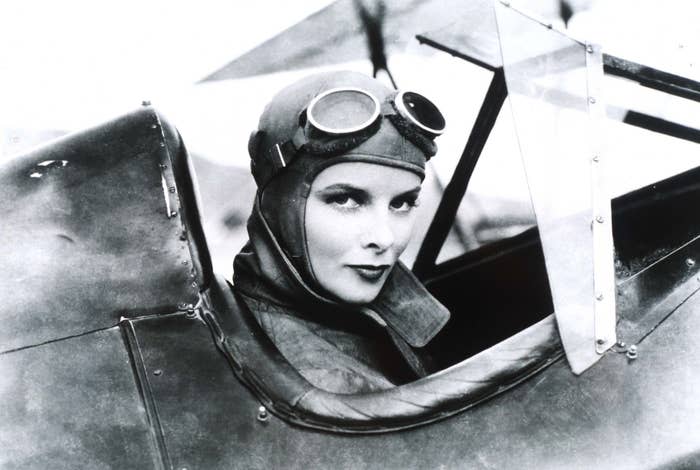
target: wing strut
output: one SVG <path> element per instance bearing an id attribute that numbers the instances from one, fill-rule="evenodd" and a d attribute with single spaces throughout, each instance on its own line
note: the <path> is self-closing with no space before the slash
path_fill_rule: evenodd
<path id="1" fill-rule="evenodd" d="M 413 266 L 413 272 L 419 279 L 424 280 L 429 277 L 434 268 L 438 254 L 449 232 L 477 162 L 493 127 L 507 95 L 507 91 L 502 67 L 494 70 L 494 75 L 464 149 L 450 181 L 446 187 L 437 210 L 421 246 Z"/>

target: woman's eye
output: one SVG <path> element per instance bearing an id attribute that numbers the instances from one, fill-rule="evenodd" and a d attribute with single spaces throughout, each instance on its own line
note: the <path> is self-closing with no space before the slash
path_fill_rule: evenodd
<path id="1" fill-rule="evenodd" d="M 349 195 L 343 194 L 341 195 L 336 195 L 329 198 L 327 200 L 328 203 L 345 209 L 353 209 L 359 207 L 360 203 L 356 199 Z"/>
<path id="2" fill-rule="evenodd" d="M 392 209 L 397 212 L 407 212 L 418 206 L 419 202 L 418 202 L 417 198 L 410 198 L 408 199 L 401 199 L 393 201 L 390 203 Z"/>

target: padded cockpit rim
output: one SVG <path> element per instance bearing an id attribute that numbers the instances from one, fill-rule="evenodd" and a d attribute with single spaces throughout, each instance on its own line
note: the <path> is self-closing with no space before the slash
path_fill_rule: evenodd
<path id="1" fill-rule="evenodd" d="M 283 357 L 262 330 L 240 300 L 236 299 L 230 286 L 217 279 L 205 296 L 210 311 L 204 314 L 218 345 L 230 363 L 235 374 L 274 415 L 288 422 L 308 428 L 347 434 L 369 434 L 403 430 L 437 421 L 470 408 L 515 386 L 564 356 L 554 320 L 552 315 L 501 343 L 456 365 L 420 380 L 385 391 L 347 395 L 332 393 L 316 388 L 304 379 Z M 516 358 L 495 356 L 510 351 L 519 353 Z M 477 378 L 471 378 L 475 369 L 487 369 Z M 513 344 L 517 345 L 527 341 L 530 347 L 508 348 Z"/>

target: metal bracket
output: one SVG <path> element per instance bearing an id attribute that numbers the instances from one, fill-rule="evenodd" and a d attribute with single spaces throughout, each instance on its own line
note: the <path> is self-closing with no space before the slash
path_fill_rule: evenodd
<path id="1" fill-rule="evenodd" d="M 202 308 L 203 303 L 201 295 L 198 292 L 196 298 L 196 303 L 189 303 L 183 302 L 177 304 L 177 310 L 180 311 L 185 311 L 185 312 L 193 310 L 197 310 Z"/>
<path id="2" fill-rule="evenodd" d="M 616 344 L 616 310 L 614 256 L 614 248 L 612 230 L 611 205 L 605 182 L 604 133 L 605 106 L 602 94 L 603 72 L 603 55 L 600 45 L 586 43 L 585 47 L 589 122 L 589 149 L 591 157 L 590 173 L 592 205 L 593 212 L 592 216 L 594 293 L 595 297 L 594 308 L 594 328 L 596 353 L 602 354 Z"/>
<path id="3" fill-rule="evenodd" d="M 154 112 L 154 123 L 150 124 L 151 129 L 159 133 L 159 148 L 158 152 L 159 162 L 159 166 L 161 173 L 161 184 L 163 189 L 166 206 L 166 214 L 168 218 L 175 217 L 178 213 L 179 204 L 175 179 L 172 167 L 172 161 L 165 143 L 165 138 L 160 119 L 157 113 Z"/>

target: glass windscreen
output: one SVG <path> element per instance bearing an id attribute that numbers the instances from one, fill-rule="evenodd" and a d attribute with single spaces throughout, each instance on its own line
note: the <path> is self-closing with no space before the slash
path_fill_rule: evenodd
<path id="1" fill-rule="evenodd" d="M 615 344 L 615 298 L 610 201 L 606 194 L 603 178 L 605 159 L 600 123 L 604 110 L 595 72 L 602 78 L 600 51 L 574 40 L 504 4 L 496 2 L 496 9 L 505 75 L 513 117 L 544 253 L 556 316 L 563 344 L 573 372 L 580 373 L 600 358 L 599 353 Z M 593 63 L 598 56 L 598 64 Z"/>

